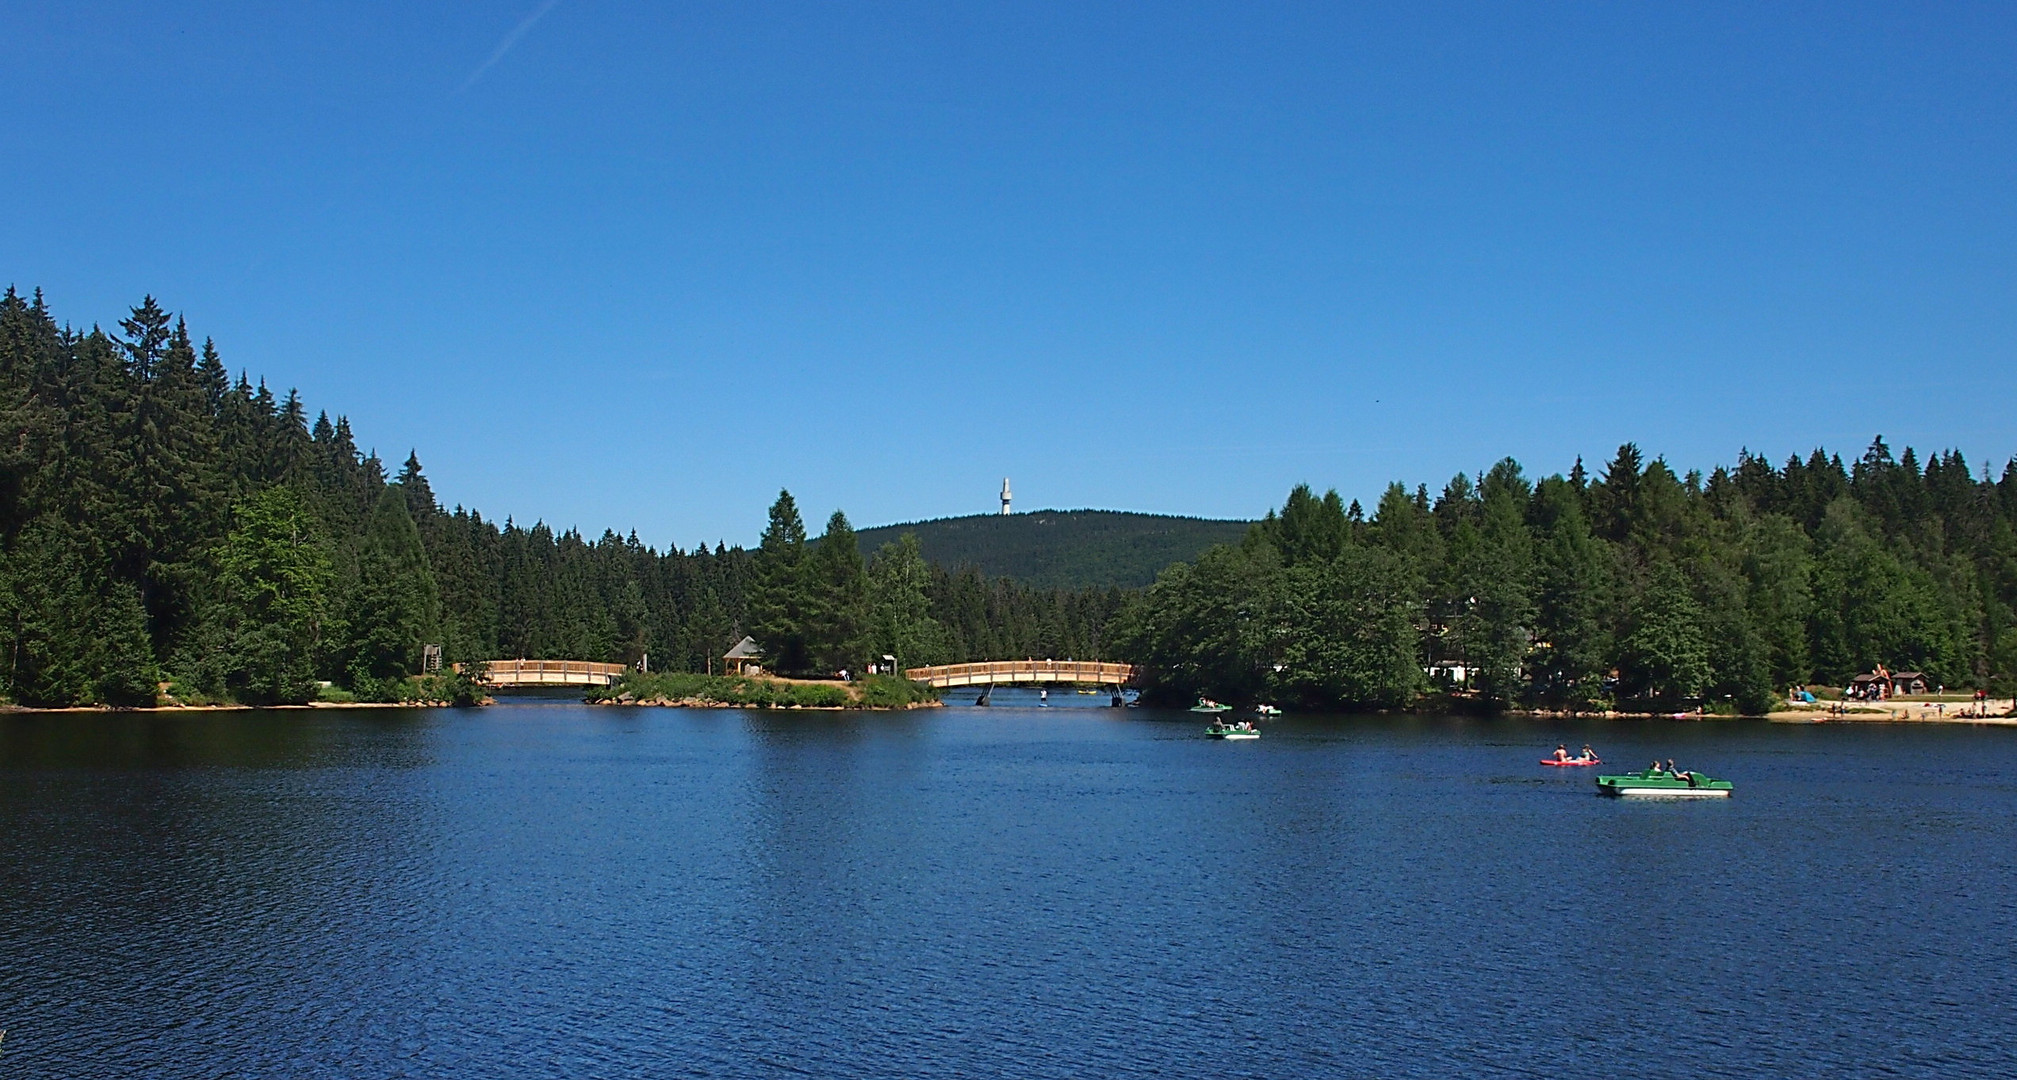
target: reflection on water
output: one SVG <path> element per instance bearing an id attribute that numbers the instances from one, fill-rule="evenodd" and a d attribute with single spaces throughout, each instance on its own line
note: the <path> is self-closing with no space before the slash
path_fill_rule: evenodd
<path id="1" fill-rule="evenodd" d="M 1499 722 L 1442 718 L 1289 718 L 1255 744 L 1204 741 L 1196 717 L 1004 696 L 993 706 L 891 715 L 596 708 L 536 698 L 484 709 L 0 717 L 0 1060 L 19 1074 L 84 1077 L 817 1075 L 1550 1076 L 1839 1074 L 2010 1075 L 2017 1025 L 2007 1007 L 2017 920 L 2017 732 L 1968 728 Z M 1537 756 L 1565 739 L 1634 766 L 1657 754 L 1737 780 L 1737 799 L 1712 805 L 1599 800 L 1586 776 L 1543 775 Z"/>

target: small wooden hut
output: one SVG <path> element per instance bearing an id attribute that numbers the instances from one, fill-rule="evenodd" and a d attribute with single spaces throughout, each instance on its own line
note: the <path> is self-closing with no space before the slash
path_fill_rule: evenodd
<path id="1" fill-rule="evenodd" d="M 761 650 L 752 637 L 746 635 L 724 655 L 723 673 L 727 675 L 755 675 L 761 673 Z"/>

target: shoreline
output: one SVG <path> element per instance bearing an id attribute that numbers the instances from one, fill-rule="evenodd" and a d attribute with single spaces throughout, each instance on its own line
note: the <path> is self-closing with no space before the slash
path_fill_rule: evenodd
<path id="1" fill-rule="evenodd" d="M 1962 716 L 1963 710 L 1974 710 L 1975 703 L 1896 701 L 1825 703 L 1774 711 L 1765 718 L 1775 723 L 1874 723 L 1963 724 L 1997 726 L 2017 726 L 2017 703 L 2008 698 L 1991 698 L 1982 702 L 1980 712 Z M 1829 713 L 1829 705 L 1840 705 L 1844 710 L 1839 713 Z M 1938 708 L 1943 704 L 1947 706 L 1944 712 Z"/>
<path id="2" fill-rule="evenodd" d="M 449 702 L 318 702 L 298 704 L 252 705 L 239 704 L 128 706 L 93 705 L 57 707 L 34 707 L 9 704 L 0 705 L 0 715 L 31 714 L 96 714 L 127 713 L 136 714 L 218 712 L 270 710 L 305 711 L 335 709 L 444 708 L 458 707 Z M 492 697 L 469 708 L 481 707 L 496 704 Z"/>
<path id="3" fill-rule="evenodd" d="M 1984 701 L 1984 715 L 1963 715 L 1957 707 L 1942 713 L 1930 702 L 1857 702 L 1840 714 L 1830 714 L 1826 705 L 1777 710 L 1762 716 L 1679 713 L 1583 712 L 1556 710 L 1508 710 L 1502 715 L 1535 719 L 1674 720 L 1720 721 L 1753 720 L 1790 724 L 1857 723 L 1895 723 L 1994 726 L 2017 726 L 2017 701 L 2005 698 Z M 0 703 L 0 715 L 79 714 L 178 714 L 210 712 L 457 708 L 450 702 L 313 702 L 302 704 L 260 705 L 227 704 L 199 705 L 34 707 Z M 870 706 L 750 705 L 689 698 L 628 701 L 618 699 L 581 702 L 592 707 L 623 706 L 661 708 L 740 709 L 839 712 L 899 712 L 947 707 L 943 700 L 910 703 L 898 706 Z M 468 708 L 495 706 L 496 698 L 489 698 Z"/>

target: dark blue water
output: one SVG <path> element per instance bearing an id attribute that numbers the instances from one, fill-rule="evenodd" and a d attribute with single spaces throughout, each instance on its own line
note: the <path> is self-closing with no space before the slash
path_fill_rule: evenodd
<path id="1" fill-rule="evenodd" d="M 1192 716 L 1073 708 L 1103 699 L 1054 695 L 1055 707 L 860 715 L 597 709 L 548 702 L 484 710 L 0 717 L 0 1077 L 1245 1076 L 2009 1076 L 2016 1074 L 2017 728 L 1485 721 L 1430 718 L 1287 719 L 1256 744 L 1206 742 Z M 1583 770 L 1541 769 L 1535 759 L 1563 739 L 1633 766 L 1657 754 L 1738 782 L 1730 802 L 1664 803 L 1599 799 Z"/>

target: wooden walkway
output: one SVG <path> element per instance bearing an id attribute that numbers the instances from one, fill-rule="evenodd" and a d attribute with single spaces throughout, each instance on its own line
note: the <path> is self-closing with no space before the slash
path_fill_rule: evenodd
<path id="1" fill-rule="evenodd" d="M 1126 685 L 1134 682 L 1140 673 L 1138 666 L 1124 663 L 1089 661 L 1018 660 L 968 663 L 906 669 L 905 675 L 912 680 L 940 688 L 988 685 L 1074 684 L 1089 685 Z"/>
<path id="2" fill-rule="evenodd" d="M 572 660 L 496 660 L 488 663 L 483 681 L 484 685 L 502 688 L 543 686 L 588 687 L 612 685 L 630 669 L 625 665 Z"/>

